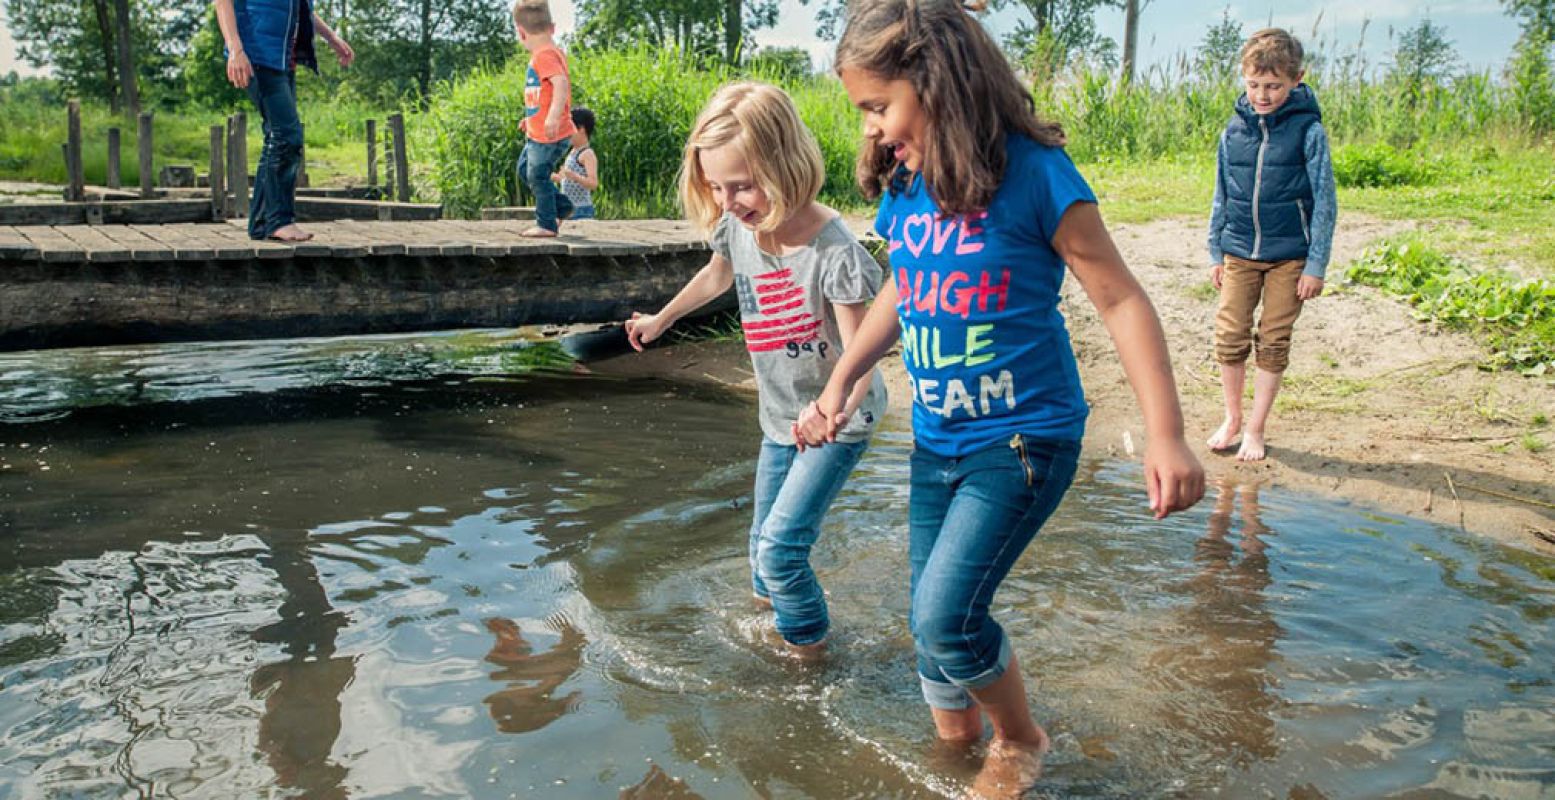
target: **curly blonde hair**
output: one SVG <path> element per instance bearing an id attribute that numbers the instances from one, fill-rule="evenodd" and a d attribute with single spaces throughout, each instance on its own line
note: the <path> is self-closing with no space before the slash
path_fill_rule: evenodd
<path id="1" fill-rule="evenodd" d="M 1287 77 L 1294 80 L 1299 79 L 1303 72 L 1304 49 L 1298 40 L 1286 30 L 1277 28 L 1267 28 L 1254 33 L 1241 48 L 1240 61 L 1243 72 L 1256 75 L 1266 73 Z"/>

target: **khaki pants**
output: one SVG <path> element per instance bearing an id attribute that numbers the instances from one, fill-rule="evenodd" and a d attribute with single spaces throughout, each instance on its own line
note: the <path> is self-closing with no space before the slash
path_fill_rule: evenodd
<path id="1" fill-rule="evenodd" d="M 1238 365 L 1246 361 L 1256 341 L 1256 364 L 1261 369 L 1278 374 L 1287 368 L 1293 326 L 1304 304 L 1297 298 L 1297 287 L 1306 262 L 1300 259 L 1272 262 L 1246 260 L 1227 254 L 1224 258 L 1224 270 L 1215 330 L 1216 359 L 1223 365 Z M 1253 326 L 1255 309 L 1261 301 L 1263 306 L 1256 333 Z"/>

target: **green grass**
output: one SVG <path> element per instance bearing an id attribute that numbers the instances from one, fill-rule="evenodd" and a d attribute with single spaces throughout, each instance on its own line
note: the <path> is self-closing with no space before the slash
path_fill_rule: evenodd
<path id="1" fill-rule="evenodd" d="M 0 90 L 0 163 L 0 179 L 62 184 L 68 181 L 61 148 L 67 137 L 67 116 L 65 100 L 50 96 L 13 100 Z M 366 162 L 363 123 L 368 118 L 378 118 L 380 131 L 386 130 L 386 118 L 392 111 L 345 103 L 314 101 L 301 104 L 310 177 L 315 184 L 365 182 Z M 225 123 L 226 112 L 189 109 L 156 112 L 153 117 L 153 171 L 169 164 L 193 164 L 198 172 L 206 172 L 210 161 L 209 127 Z M 124 186 L 139 185 L 137 123 L 98 104 L 82 103 L 83 169 L 87 185 L 105 185 L 107 177 L 107 130 L 113 126 L 121 130 L 121 176 Z M 262 122 L 257 112 L 248 108 L 248 145 L 251 170 L 257 162 L 263 142 Z M 384 156 L 380 147 L 380 181 Z"/>
<path id="2" fill-rule="evenodd" d="M 1532 279 L 1501 269 L 1477 269 L 1435 248 L 1422 233 L 1382 242 L 1349 268 L 1346 277 L 1350 281 L 1380 288 L 1413 306 L 1416 318 L 1477 335 L 1489 349 L 1484 367 L 1517 369 L 1529 377 L 1555 376 L 1555 283 L 1542 279 Z"/>

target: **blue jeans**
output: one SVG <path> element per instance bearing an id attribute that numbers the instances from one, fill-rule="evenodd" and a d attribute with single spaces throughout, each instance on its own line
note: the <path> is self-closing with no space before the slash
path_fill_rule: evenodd
<path id="1" fill-rule="evenodd" d="M 539 143 L 532 140 L 526 141 L 517 164 L 518 177 L 529 187 L 534 196 L 535 220 L 538 227 L 554 232 L 559 229 L 559 210 L 564 207 L 570 212 L 572 204 L 558 189 L 551 179 L 558 163 L 566 154 L 571 146 L 568 138 L 554 143 Z"/>
<path id="2" fill-rule="evenodd" d="M 968 691 L 990 685 L 1009 668 L 1011 650 L 1003 630 L 988 614 L 995 591 L 1056 507 L 1075 475 L 1080 449 L 1079 442 L 1019 438 L 957 458 L 943 458 L 918 447 L 911 456 L 910 535 L 911 591 L 910 625 L 917 653 L 917 666 L 925 699 L 934 708 L 956 710 L 972 707 L 974 701 Z"/>
<path id="3" fill-rule="evenodd" d="M 753 591 L 757 596 L 771 599 L 778 631 L 787 642 L 797 645 L 814 644 L 824 639 L 830 624 L 824 595 L 808 559 L 819 534 L 823 517 L 868 446 L 868 442 L 834 443 L 800 452 L 793 445 L 782 445 L 764 436 L 758 461 L 754 495 L 754 517 L 749 544 Z"/>
<path id="4" fill-rule="evenodd" d="M 263 239 L 278 229 L 295 222 L 295 186 L 303 149 L 303 131 L 298 114 L 294 71 L 280 71 L 256 65 L 247 92 L 261 114 L 263 122 L 264 144 L 256 170 L 248 223 L 248 235 L 254 239 Z"/>

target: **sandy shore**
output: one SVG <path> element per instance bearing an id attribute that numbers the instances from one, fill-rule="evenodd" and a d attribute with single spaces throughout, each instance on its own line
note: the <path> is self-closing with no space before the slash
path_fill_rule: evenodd
<path id="1" fill-rule="evenodd" d="M 1159 310 L 1173 354 L 1190 443 L 1195 444 L 1211 478 L 1282 486 L 1355 500 L 1381 509 L 1455 526 L 1519 547 L 1555 555 L 1555 450 L 1533 451 L 1522 444 L 1526 433 L 1555 446 L 1555 427 L 1532 428 L 1536 415 L 1555 420 L 1555 387 L 1545 381 L 1477 369 L 1483 351 L 1467 336 L 1437 331 L 1414 320 L 1407 307 L 1372 290 L 1330 281 L 1330 293 L 1308 305 L 1297 325 L 1286 386 L 1268 431 L 1269 459 L 1245 464 L 1228 455 L 1212 453 L 1202 444 L 1221 420 L 1220 388 L 1210 340 L 1215 307 L 1202 254 L 1200 225 L 1192 219 L 1113 227 L 1114 239 Z M 1146 442 L 1140 415 L 1106 330 L 1075 281 L 1066 281 L 1065 309 L 1092 411 L 1086 452 L 1138 458 Z M 753 388 L 749 363 L 739 342 L 702 342 L 663 348 L 591 364 L 593 370 L 617 374 L 653 374 Z M 1346 215 L 1335 242 L 1334 265 L 1350 263 L 1373 240 L 1409 226 Z M 892 393 L 892 412 L 904 426 L 911 397 L 899 358 L 881 361 Z M 1133 457 L 1125 451 L 1125 437 L 1136 445 Z"/>

